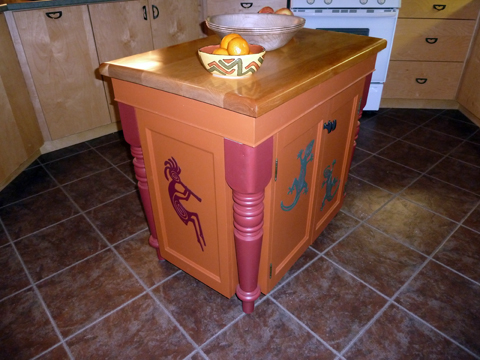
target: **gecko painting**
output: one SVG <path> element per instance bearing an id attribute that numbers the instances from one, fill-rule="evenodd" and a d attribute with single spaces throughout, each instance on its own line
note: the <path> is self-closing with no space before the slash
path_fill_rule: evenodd
<path id="1" fill-rule="evenodd" d="M 165 167 L 164 173 L 167 180 L 170 180 L 168 187 L 169 194 L 172 205 L 178 215 L 186 226 L 190 222 L 193 224 L 198 242 L 203 252 L 206 245 L 201 226 L 200 220 L 198 214 L 187 210 L 180 201 L 188 202 L 191 196 L 195 197 L 200 202 L 203 200 L 194 193 L 181 181 L 180 177 L 181 169 L 178 165 L 175 159 L 172 157 L 164 163 Z"/>

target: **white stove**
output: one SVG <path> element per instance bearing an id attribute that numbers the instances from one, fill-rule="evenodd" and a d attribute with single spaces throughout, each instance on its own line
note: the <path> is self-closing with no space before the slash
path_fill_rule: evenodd
<path id="1" fill-rule="evenodd" d="M 305 28 L 344 32 L 387 39 L 387 47 L 377 54 L 376 69 L 373 73 L 366 105 L 364 110 L 378 110 L 387 73 L 399 9 L 401 5 L 401 0 L 290 0 L 290 7 L 294 15 L 302 17 L 306 19 Z"/>

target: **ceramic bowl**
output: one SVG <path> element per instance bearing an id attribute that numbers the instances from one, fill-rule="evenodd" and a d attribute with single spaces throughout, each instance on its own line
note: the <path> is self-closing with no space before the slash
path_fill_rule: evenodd
<path id="1" fill-rule="evenodd" d="M 294 36 L 296 32 L 303 28 L 305 24 L 305 19 L 297 16 L 273 14 L 224 14 L 220 15 L 209 16 L 206 21 L 207 27 L 214 31 L 218 36 L 222 38 L 230 33 L 237 33 L 250 43 L 262 45 L 268 51 L 277 49 L 285 45 Z"/>
<path id="2" fill-rule="evenodd" d="M 265 48 L 259 45 L 250 45 L 250 50 L 251 54 L 247 55 L 221 55 L 213 54 L 214 50 L 220 47 L 220 45 L 208 45 L 197 50 L 202 64 L 208 72 L 215 76 L 230 78 L 236 78 L 249 76 L 258 71 L 263 62 L 266 51 Z"/>

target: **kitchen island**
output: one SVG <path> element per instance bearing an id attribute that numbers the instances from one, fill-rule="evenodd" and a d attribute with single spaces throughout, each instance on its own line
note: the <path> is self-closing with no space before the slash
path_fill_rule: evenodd
<path id="1" fill-rule="evenodd" d="M 111 77 L 126 140 L 131 146 L 139 188 L 151 233 L 150 244 L 158 249 L 158 256 L 169 261 L 227 297 L 235 293 L 243 302 L 244 312 L 251 313 L 261 292 L 268 293 L 323 230 L 341 208 L 358 126 L 358 120 L 366 79 L 373 71 L 377 53 L 386 47 L 386 40 L 354 35 L 302 28 L 285 47 L 266 53 L 262 67 L 252 76 L 236 79 L 227 79 L 213 76 L 204 69 L 197 56 L 197 48 L 221 42 L 218 37 L 213 36 L 104 63 L 100 68 L 101 75 Z"/>

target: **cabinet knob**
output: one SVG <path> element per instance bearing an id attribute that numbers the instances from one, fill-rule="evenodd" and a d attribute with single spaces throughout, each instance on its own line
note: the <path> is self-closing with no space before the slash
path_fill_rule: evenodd
<path id="1" fill-rule="evenodd" d="M 425 39 L 427 43 L 431 44 L 435 44 L 438 40 L 438 38 L 427 38 Z"/>
<path id="2" fill-rule="evenodd" d="M 241 2 L 240 4 L 242 8 L 243 8 L 247 9 L 252 7 L 253 3 L 251 2 Z"/>
<path id="3" fill-rule="evenodd" d="M 416 82 L 419 84 L 425 84 L 427 82 L 427 78 L 416 78 Z"/>
<path id="4" fill-rule="evenodd" d="M 435 5 L 434 3 L 433 8 L 436 10 L 440 11 L 445 9 L 446 7 L 446 5 L 436 4 Z"/>
<path id="5" fill-rule="evenodd" d="M 62 11 L 56 11 L 52 12 L 49 12 L 45 13 L 46 16 L 51 19 L 58 19 L 62 17 Z"/>

